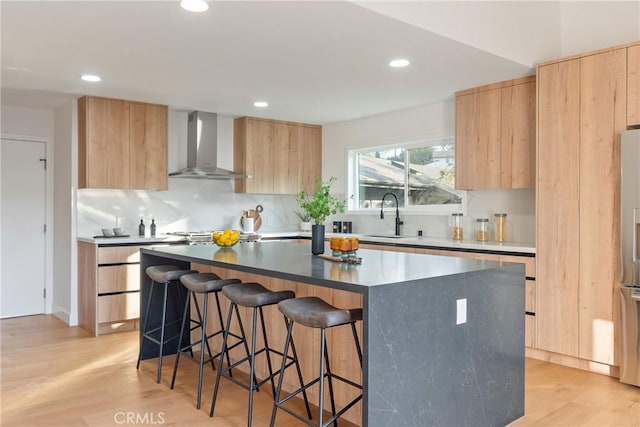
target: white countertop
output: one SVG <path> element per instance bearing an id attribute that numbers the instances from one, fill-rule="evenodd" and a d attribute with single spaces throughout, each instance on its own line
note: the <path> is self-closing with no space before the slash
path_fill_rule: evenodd
<path id="1" fill-rule="evenodd" d="M 143 237 L 130 235 L 129 237 L 78 237 L 78 241 L 100 245 L 127 245 L 132 244 L 143 245 L 157 243 L 172 243 L 185 241 L 185 237 L 170 235 L 158 235 L 155 237 Z"/>
<path id="2" fill-rule="evenodd" d="M 481 251 L 522 253 L 535 254 L 535 245 L 522 243 L 479 242 L 471 240 L 455 241 L 451 239 L 424 237 L 416 237 L 410 236 L 398 238 L 392 237 L 375 237 L 363 234 L 326 233 L 326 237 L 345 237 L 350 236 L 357 237 L 362 242 L 378 243 L 392 245 L 422 246 L 432 248 L 443 248 L 462 251 L 466 250 Z M 184 237 L 169 235 L 159 235 L 153 238 L 136 236 L 124 237 L 95 238 L 91 237 L 79 237 L 78 241 L 102 245 L 121 245 L 134 244 L 143 245 L 157 243 L 174 243 L 184 241 Z M 311 232 L 289 231 L 278 231 L 276 232 L 263 232 L 259 233 L 263 239 L 292 238 L 298 237 L 311 238 Z"/>
<path id="3" fill-rule="evenodd" d="M 453 250 L 472 250 L 498 252 L 504 252 L 527 253 L 535 254 L 535 244 L 518 243 L 508 242 L 504 243 L 492 242 L 479 242 L 472 240 L 455 241 L 451 239 L 424 237 L 417 237 L 409 236 L 397 238 L 393 237 L 373 237 L 367 234 L 326 233 L 325 237 L 345 237 L 350 236 L 357 237 L 362 242 L 367 242 L 388 244 L 418 246 L 445 248 Z M 289 232 L 284 231 L 280 232 L 270 232 L 260 233 L 263 238 L 272 238 L 303 237 L 310 238 L 312 233 L 295 231 Z"/>

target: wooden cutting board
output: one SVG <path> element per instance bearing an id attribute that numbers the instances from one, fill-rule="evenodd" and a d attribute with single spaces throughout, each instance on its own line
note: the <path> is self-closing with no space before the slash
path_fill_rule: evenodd
<path id="1" fill-rule="evenodd" d="M 257 205 L 255 209 L 252 209 L 247 211 L 243 211 L 243 214 L 240 220 L 240 224 L 244 229 L 244 221 L 245 217 L 254 218 L 254 231 L 258 231 L 261 227 L 262 221 L 260 214 L 263 210 L 262 205 Z"/>
<path id="2" fill-rule="evenodd" d="M 257 213 L 255 213 L 254 217 L 253 215 L 254 221 L 254 231 L 256 232 L 260 229 L 262 222 L 260 215 Z M 245 218 L 243 215 L 240 220 L 240 224 L 244 229 L 244 222 Z M 251 210 L 253 211 L 247 211 L 248 213 L 250 212 L 254 212 L 256 211 Z"/>

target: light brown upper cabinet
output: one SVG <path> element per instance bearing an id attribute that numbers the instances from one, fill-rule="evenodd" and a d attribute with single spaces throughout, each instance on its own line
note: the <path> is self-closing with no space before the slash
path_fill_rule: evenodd
<path id="1" fill-rule="evenodd" d="M 321 127 L 316 125 L 303 124 L 248 117 L 234 119 L 234 170 L 253 176 L 249 179 L 235 180 L 235 191 L 239 193 L 286 194 L 297 194 L 301 189 L 314 190 L 316 181 L 321 178 L 321 164 L 322 160 L 321 143 Z"/>
<path id="2" fill-rule="evenodd" d="M 79 149 L 79 188 L 130 189 L 167 190 L 167 132 L 168 106 L 88 96 L 78 99 Z"/>
<path id="3" fill-rule="evenodd" d="M 627 51 L 624 47 L 538 65 L 537 173 L 536 200 L 537 213 L 536 288 L 536 341 L 539 349 L 612 365 L 616 364 L 615 342 L 619 327 L 617 286 L 619 281 L 620 156 L 619 145 L 620 132 L 626 129 L 626 101 L 627 87 L 626 69 Z"/>
<path id="4" fill-rule="evenodd" d="M 627 55 L 627 126 L 632 127 L 640 127 L 640 43 L 629 47 L 628 46 Z"/>
<path id="5" fill-rule="evenodd" d="M 529 188 L 535 185 L 535 76 L 523 78 L 492 84 L 456 93 L 456 188 L 470 190 L 504 188 Z"/>

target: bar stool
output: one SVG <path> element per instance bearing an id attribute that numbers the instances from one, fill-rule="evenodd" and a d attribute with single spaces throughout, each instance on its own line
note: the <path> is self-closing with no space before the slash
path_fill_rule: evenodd
<path id="1" fill-rule="evenodd" d="M 164 344 L 178 338 L 179 334 L 165 339 L 165 327 L 181 321 L 181 319 L 177 319 L 165 324 L 166 318 L 169 285 L 176 283 L 182 275 L 196 273 L 198 272 L 194 270 L 186 270 L 174 265 L 161 265 L 148 267 L 145 271 L 147 275 L 152 281 L 145 312 L 145 318 L 142 327 L 142 332 L 140 340 L 140 348 L 136 368 L 139 369 L 142 357 L 145 340 L 148 340 L 159 345 L 157 379 L 157 383 L 160 383 L 164 348 Z M 150 330 L 147 330 L 154 288 L 160 284 L 164 285 L 163 292 L 162 320 L 161 325 Z M 160 334 L 159 338 L 152 336 L 159 331 Z M 180 301 L 183 297 L 178 293 Z"/>
<path id="2" fill-rule="evenodd" d="M 316 297 L 305 297 L 281 301 L 278 305 L 278 309 L 284 314 L 287 324 L 287 336 L 285 342 L 284 354 L 288 354 L 288 348 L 291 343 L 293 347 L 292 333 L 294 322 L 312 328 L 320 328 L 320 352 L 319 356 L 320 364 L 318 377 L 283 398 L 279 398 L 282 391 L 283 377 L 279 378 L 277 391 L 274 397 L 274 405 L 270 425 L 274 427 L 277 409 L 281 409 L 309 425 L 313 425 L 283 404 L 319 381 L 318 426 L 325 427 L 332 423 L 337 426 L 337 419 L 363 398 L 361 393 L 338 412 L 336 412 L 332 380 L 335 378 L 362 391 L 361 385 L 331 372 L 326 342 L 326 329 L 342 325 L 351 324 L 355 345 L 362 369 L 362 353 L 357 334 L 355 322 L 362 320 L 363 309 L 359 308 L 353 309 L 339 309 Z M 327 378 L 332 412 L 332 416 L 323 424 L 324 398 L 324 377 Z"/>
<path id="3" fill-rule="evenodd" d="M 283 376 L 286 368 L 295 365 L 300 385 L 304 384 L 295 348 L 292 344 L 292 356 L 286 356 L 281 352 L 269 347 L 263 313 L 263 307 L 273 305 L 285 300 L 294 298 L 296 294 L 292 291 L 270 291 L 258 283 L 243 283 L 245 284 L 229 285 L 222 288 L 222 293 L 230 300 L 231 304 L 228 312 L 223 341 L 222 353 L 226 352 L 228 344 L 228 338 L 232 317 L 234 310 L 242 332 L 243 331 L 241 318 L 237 306 L 249 307 L 253 308 L 251 352 L 248 356 L 226 367 L 222 367 L 222 354 L 220 358 L 210 413 L 213 417 L 221 377 L 224 377 L 241 386 L 249 391 L 248 414 L 247 425 L 251 426 L 252 422 L 253 400 L 253 392 L 268 381 L 271 382 L 272 391 L 274 396 L 276 391 L 274 377 L 279 374 Z M 233 368 L 244 362 L 249 362 L 250 371 L 249 378 L 249 385 L 243 383 L 227 374 Z M 258 383 L 255 374 L 255 362 L 256 356 L 265 351 L 269 375 Z M 257 318 L 260 317 L 264 347 L 256 352 Z M 282 356 L 282 368 L 274 373 L 271 361 L 271 352 Z M 305 389 L 303 396 L 309 418 L 311 420 L 311 413 Z"/>
<path id="4" fill-rule="evenodd" d="M 214 359 L 221 353 L 212 354 L 208 340 L 224 332 L 221 308 L 218 294 L 226 285 L 242 283 L 239 279 L 222 279 L 214 273 L 197 273 L 195 274 L 186 274 L 180 277 L 180 281 L 188 292 L 184 307 L 179 343 L 175 361 L 170 389 L 174 388 L 176 376 L 180 358 L 182 352 L 189 351 L 191 355 L 191 360 L 196 361 L 193 357 L 192 347 L 200 345 L 199 367 L 197 393 L 197 408 L 200 410 L 204 363 L 210 363 L 215 371 Z M 220 329 L 213 334 L 207 335 L 207 319 L 209 295 L 213 293 L 215 297 L 220 324 Z M 201 329 L 200 339 L 194 342 L 190 340 L 189 344 L 183 347 L 183 340 L 188 317 L 189 321 L 189 338 L 194 330 Z M 189 309 L 192 298 L 197 315 L 197 320 L 191 318 Z M 203 294 L 203 308 L 201 313 L 196 294 Z M 242 342 L 238 342 L 227 349 L 226 356 L 229 365 L 230 363 L 228 351 Z M 209 357 L 205 361 L 205 347 Z M 238 339 L 242 339 L 242 337 L 229 333 Z M 245 349 L 248 356 L 248 348 L 245 341 Z"/>

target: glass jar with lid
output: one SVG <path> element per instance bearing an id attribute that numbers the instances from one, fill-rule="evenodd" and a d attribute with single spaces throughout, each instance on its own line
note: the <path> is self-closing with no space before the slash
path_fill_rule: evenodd
<path id="1" fill-rule="evenodd" d="M 477 241 L 481 242 L 485 242 L 489 240 L 489 218 L 477 218 L 476 223 L 476 237 Z"/>
<path id="2" fill-rule="evenodd" d="M 463 240 L 463 226 L 462 222 L 463 218 L 463 214 L 461 213 L 452 213 L 452 238 L 455 240 Z"/>
<path id="3" fill-rule="evenodd" d="M 495 242 L 506 242 L 506 227 L 507 213 L 495 213 Z"/>

